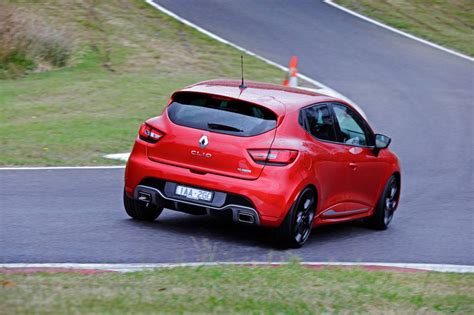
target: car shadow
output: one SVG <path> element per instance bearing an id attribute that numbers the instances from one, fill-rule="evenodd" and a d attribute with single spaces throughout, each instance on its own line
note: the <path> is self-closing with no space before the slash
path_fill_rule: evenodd
<path id="1" fill-rule="evenodd" d="M 168 233 L 183 236 L 191 236 L 197 239 L 208 239 L 218 241 L 233 243 L 237 245 L 250 245 L 264 248 L 268 248 L 272 246 L 271 230 L 267 229 L 263 229 L 256 226 L 235 223 L 231 221 L 222 218 L 205 215 L 190 215 L 183 213 L 177 213 L 177 215 L 160 217 L 157 221 L 151 222 L 138 221 L 130 219 L 128 223 L 136 226 L 156 229 Z"/>
<path id="2" fill-rule="evenodd" d="M 190 235 L 196 239 L 208 239 L 214 241 L 218 241 L 235 245 L 257 247 L 279 251 L 286 251 L 286 249 L 279 248 L 275 238 L 274 230 L 251 225 L 239 224 L 222 218 L 205 215 L 191 215 L 173 211 L 161 216 L 157 221 L 151 222 L 138 221 L 130 219 L 126 223 L 137 227 L 163 231 L 164 232 L 184 236 Z M 330 242 L 342 242 L 351 237 L 367 234 L 372 232 L 359 221 L 320 226 L 313 229 L 310 238 L 302 249 L 311 247 L 321 243 Z"/>

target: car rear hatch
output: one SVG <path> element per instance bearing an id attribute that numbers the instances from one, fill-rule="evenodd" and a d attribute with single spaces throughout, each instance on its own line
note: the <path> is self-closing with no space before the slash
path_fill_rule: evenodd
<path id="1" fill-rule="evenodd" d="M 153 127 L 165 134 L 157 143 L 147 145 L 147 153 L 150 160 L 186 168 L 198 173 L 211 173 L 245 179 L 257 179 L 260 175 L 265 163 L 256 163 L 249 154 L 248 149 L 270 149 L 275 135 L 275 131 L 278 123 L 278 116 L 270 109 L 259 105 L 237 99 L 202 93 L 190 92 L 178 92 L 173 95 L 172 101 L 160 118 L 146 122 Z"/>

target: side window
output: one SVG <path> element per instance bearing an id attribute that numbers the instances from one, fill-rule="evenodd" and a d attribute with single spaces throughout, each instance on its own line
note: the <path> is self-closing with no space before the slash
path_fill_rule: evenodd
<path id="1" fill-rule="evenodd" d="M 303 110 L 303 116 L 306 120 L 306 124 L 305 128 L 315 137 L 322 140 L 332 141 L 336 141 L 336 136 L 335 132 L 333 119 L 330 111 L 327 105 L 316 105 Z"/>
<path id="2" fill-rule="evenodd" d="M 369 132 L 365 126 L 365 124 L 361 118 L 348 107 L 340 104 L 333 104 L 333 110 L 336 117 L 337 123 L 335 124 L 338 141 L 350 145 L 369 146 Z"/>

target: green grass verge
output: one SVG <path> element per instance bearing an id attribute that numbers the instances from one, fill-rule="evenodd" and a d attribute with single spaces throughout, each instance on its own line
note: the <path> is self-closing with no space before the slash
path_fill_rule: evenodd
<path id="1" fill-rule="evenodd" d="M 46 21 L 52 28 L 56 27 L 73 37 L 75 49 L 68 67 L 39 73 L 31 73 L 18 79 L 0 80 L 0 165 L 87 165 L 120 163 L 101 158 L 106 153 L 126 152 L 130 150 L 140 124 L 148 118 L 160 114 L 170 95 L 173 91 L 198 81 L 222 77 L 240 78 L 240 51 L 215 41 L 163 14 L 140 0 L 93 1 L 85 0 L 63 0 L 60 6 L 57 1 L 17 1 L 9 0 L 9 4 L 17 9 Z M 281 83 L 284 77 L 283 72 L 252 57 L 245 56 L 247 79 Z"/>
<path id="2" fill-rule="evenodd" d="M 86 276 L 77 274 L 46 274 L 12 275 L 0 274 L 0 314 L 49 314 L 92 313 L 97 314 L 122 313 L 226 313 L 282 313 L 289 314 L 340 313 L 437 314 L 454 313 L 471 315 L 474 311 L 474 274 L 372 272 L 359 269 L 331 269 L 314 270 L 305 268 L 297 264 L 281 267 L 248 267 L 228 266 L 164 269 L 123 274 L 99 274 Z"/>
<path id="3" fill-rule="evenodd" d="M 342 5 L 350 9 L 377 20 L 396 28 L 433 42 L 453 49 L 468 55 L 474 56 L 474 2 L 470 0 L 378 0 L 334 0 L 334 2 Z"/>

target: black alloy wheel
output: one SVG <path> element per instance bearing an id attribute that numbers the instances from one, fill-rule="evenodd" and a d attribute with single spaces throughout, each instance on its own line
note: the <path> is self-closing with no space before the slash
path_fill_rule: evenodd
<path id="1" fill-rule="evenodd" d="M 277 228 L 278 247 L 285 247 L 298 248 L 304 245 L 308 239 L 310 235 L 315 214 L 316 195 L 313 189 L 308 187 L 302 191 L 290 210 L 285 219 L 279 228 Z"/>
<path id="2" fill-rule="evenodd" d="M 383 230 L 387 229 L 393 218 L 395 210 L 397 206 L 398 200 L 399 186 L 395 176 L 391 176 L 388 181 L 382 194 L 377 204 L 372 216 L 366 219 L 366 221 L 369 227 L 378 230 Z"/>

